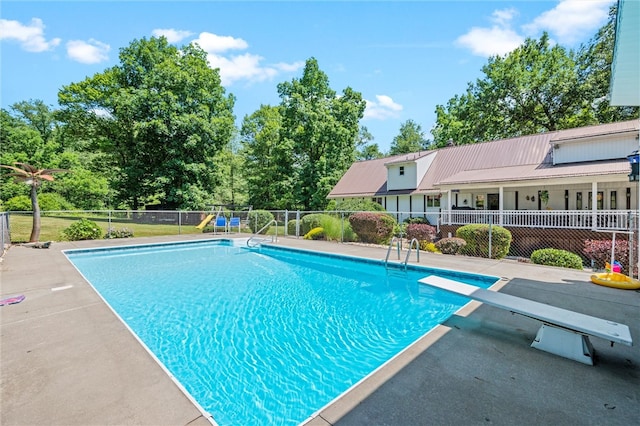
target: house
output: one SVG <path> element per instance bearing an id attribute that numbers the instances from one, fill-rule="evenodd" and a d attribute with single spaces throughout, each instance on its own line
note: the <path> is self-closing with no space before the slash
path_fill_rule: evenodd
<path id="1" fill-rule="evenodd" d="M 595 229 L 628 229 L 629 212 L 638 210 L 638 183 L 630 180 L 630 156 L 639 146 L 640 120 L 627 121 L 544 133 L 488 142 L 443 148 L 354 163 L 327 196 L 331 199 L 342 200 L 351 198 L 370 199 L 382 204 L 388 212 L 395 212 L 399 221 L 411 217 L 426 217 L 431 224 L 448 225 L 491 222 L 505 226 Z"/>

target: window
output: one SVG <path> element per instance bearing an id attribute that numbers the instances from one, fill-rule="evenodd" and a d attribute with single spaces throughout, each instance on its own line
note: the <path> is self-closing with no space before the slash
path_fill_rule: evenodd
<path id="1" fill-rule="evenodd" d="M 617 191 L 611 191 L 610 194 L 610 209 L 617 209 Z"/>
<path id="2" fill-rule="evenodd" d="M 484 202 L 485 198 L 484 195 L 476 195 L 475 200 L 475 207 L 478 209 L 484 209 Z"/>
<path id="3" fill-rule="evenodd" d="M 402 176 L 404 175 L 405 169 L 404 171 L 404 166 L 400 166 L 399 169 L 399 175 Z"/>
<path id="4" fill-rule="evenodd" d="M 426 201 L 426 207 L 440 207 L 440 196 L 438 195 L 434 196 L 427 196 Z"/>
<path id="5" fill-rule="evenodd" d="M 375 197 L 371 199 L 372 201 L 381 205 L 382 205 L 382 197 Z"/>
<path id="6" fill-rule="evenodd" d="M 581 210 L 583 207 L 582 192 L 577 192 L 576 195 L 576 208 L 577 210 Z"/>
<path id="7" fill-rule="evenodd" d="M 597 192 L 596 201 L 596 209 L 599 210 L 603 209 L 603 204 L 604 194 L 601 190 Z M 591 209 L 593 200 L 592 199 L 592 193 L 591 190 L 588 194 L 588 208 Z"/>

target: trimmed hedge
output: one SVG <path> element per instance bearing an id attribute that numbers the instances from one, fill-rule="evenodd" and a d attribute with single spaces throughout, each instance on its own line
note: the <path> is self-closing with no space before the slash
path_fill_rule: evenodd
<path id="1" fill-rule="evenodd" d="M 549 248 L 536 250 L 532 253 L 531 258 L 532 263 L 543 265 L 561 267 L 582 270 L 583 266 L 582 259 L 576 254 L 564 250 Z"/>
<path id="2" fill-rule="evenodd" d="M 356 234 L 361 242 L 379 244 L 385 244 L 389 242 L 393 234 L 396 221 L 387 214 L 381 213 L 361 212 L 352 214 L 349 218 L 349 221 L 353 230 Z"/>
<path id="3" fill-rule="evenodd" d="M 321 222 L 324 216 L 329 216 L 322 213 L 314 213 L 312 214 L 308 214 L 304 216 L 300 219 L 300 234 L 303 235 L 307 234 L 312 229 L 322 226 Z"/>
<path id="4" fill-rule="evenodd" d="M 274 220 L 274 216 L 271 212 L 264 210 L 253 210 L 248 215 L 249 222 L 249 227 L 252 233 L 256 232 L 260 230 L 264 227 L 270 222 Z M 269 230 L 270 226 L 262 231 L 262 234 L 266 234 Z"/>
<path id="5" fill-rule="evenodd" d="M 493 225 L 491 229 L 492 242 L 491 247 L 491 256 L 489 256 L 489 234 L 490 226 L 486 224 L 470 224 L 458 228 L 456 232 L 456 237 L 464 239 L 467 244 L 460 249 L 460 254 L 471 256 L 498 259 L 504 258 L 508 254 L 512 237 L 511 233 L 504 227 Z"/>
<path id="6" fill-rule="evenodd" d="M 420 245 L 420 249 L 426 251 L 427 244 L 432 243 L 436 235 L 436 228 L 430 225 L 422 223 L 411 223 L 406 226 L 406 238 L 410 241 L 414 239 L 417 239 Z"/>

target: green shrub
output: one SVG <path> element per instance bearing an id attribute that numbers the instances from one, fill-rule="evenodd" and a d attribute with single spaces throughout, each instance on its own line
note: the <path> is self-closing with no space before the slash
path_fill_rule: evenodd
<path id="1" fill-rule="evenodd" d="M 455 255 L 460 251 L 462 247 L 466 246 L 466 241 L 461 238 L 453 237 L 451 238 L 444 238 L 436 242 L 435 246 L 441 253 L 446 254 L 451 254 Z"/>
<path id="2" fill-rule="evenodd" d="M 321 227 L 316 227 L 318 228 L 314 228 L 304 235 L 303 239 L 310 240 L 319 240 L 324 238 L 324 229 Z"/>
<path id="3" fill-rule="evenodd" d="M 341 218 L 326 214 L 321 215 L 320 222 L 320 226 L 324 231 L 324 239 L 331 241 L 340 241 L 342 231 Z"/>
<path id="4" fill-rule="evenodd" d="M 63 235 L 66 239 L 70 241 L 87 240 L 99 239 L 102 235 L 102 231 L 100 227 L 94 222 L 83 218 L 73 223 L 68 227 L 62 231 Z"/>
<path id="5" fill-rule="evenodd" d="M 44 193 L 39 195 L 38 194 L 38 199 L 40 207 L 42 211 L 52 211 L 71 210 L 75 207 L 58 193 Z"/>
<path id="6" fill-rule="evenodd" d="M 4 204 L 4 209 L 7 211 L 32 211 L 31 200 L 29 196 L 25 195 L 18 195 L 20 196 L 15 196 L 7 200 Z"/>
<path id="7" fill-rule="evenodd" d="M 393 234 L 394 228 L 396 221 L 387 214 L 381 213 L 361 212 L 352 214 L 349 218 L 349 221 L 353 230 L 357 235 L 359 240 L 366 243 L 383 244 L 388 243 Z"/>
<path id="8" fill-rule="evenodd" d="M 131 229 L 125 227 L 125 228 L 116 229 L 114 228 L 109 228 L 105 234 L 104 237 L 106 239 L 127 238 L 131 238 L 135 235 Z"/>
<path id="9" fill-rule="evenodd" d="M 422 217 L 417 217 L 413 218 L 408 218 L 403 221 L 407 224 L 425 224 L 429 225 L 429 221 L 426 218 Z"/>
<path id="10" fill-rule="evenodd" d="M 289 220 L 287 226 L 287 235 L 291 236 L 295 236 L 296 234 L 296 228 L 298 221 L 297 219 L 292 219 L 294 220 Z"/>
<path id="11" fill-rule="evenodd" d="M 304 216 L 300 219 L 300 234 L 307 234 L 311 230 L 318 227 L 321 227 L 321 221 L 323 217 L 328 215 L 321 213 L 316 213 L 312 214 L 308 214 Z"/>
<path id="12" fill-rule="evenodd" d="M 489 256 L 489 234 L 490 226 L 486 224 L 470 224 L 458 228 L 456 232 L 456 237 L 464 239 L 466 243 L 465 247 L 461 247 L 460 253 L 465 255 L 479 257 L 498 259 L 504 258 L 508 254 L 512 237 L 511 233 L 505 228 L 494 224 L 491 228 L 491 234 L 492 238 L 491 245 L 491 256 Z"/>
<path id="13" fill-rule="evenodd" d="M 583 265 L 582 260 L 579 255 L 564 250 L 550 248 L 535 250 L 531 256 L 531 261 L 536 264 L 583 270 Z"/>
<path id="14" fill-rule="evenodd" d="M 274 220 L 274 216 L 271 212 L 264 210 L 253 210 L 248 214 L 249 220 L 249 227 L 252 233 L 259 231 L 269 223 Z M 269 226 L 262 230 L 262 234 L 266 234 L 269 230 L 271 226 Z"/>
<path id="15" fill-rule="evenodd" d="M 343 201 L 339 201 L 335 203 L 330 202 L 326 210 L 331 210 L 351 212 L 372 212 L 385 211 L 385 208 L 380 204 L 376 202 L 370 200 L 356 199 L 348 199 Z M 349 217 L 352 213 L 347 213 L 345 217 Z"/>

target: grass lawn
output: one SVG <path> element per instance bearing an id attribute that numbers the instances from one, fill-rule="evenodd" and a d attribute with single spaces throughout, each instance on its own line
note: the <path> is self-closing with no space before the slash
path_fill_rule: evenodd
<path id="1" fill-rule="evenodd" d="M 204 232 L 193 225 L 184 225 L 148 223 L 137 223 L 131 219 L 111 218 L 111 229 L 127 228 L 133 231 L 134 237 L 141 237 L 186 234 L 196 234 Z M 41 224 L 40 241 L 62 241 L 66 239 L 61 232 L 74 222 L 79 220 L 81 216 L 41 216 Z M 32 227 L 32 219 L 31 215 L 11 214 L 9 218 L 9 224 L 11 243 L 28 242 Z M 81 217 L 94 221 L 102 230 L 105 235 L 109 226 L 109 220 L 107 216 L 100 216 L 90 215 Z M 278 226 L 277 236 L 284 236 L 284 226 Z M 275 235 L 276 227 L 272 226 L 266 235 Z M 213 231 L 208 226 L 205 231 Z M 245 228 L 240 231 L 248 233 Z"/>
<path id="2" fill-rule="evenodd" d="M 133 231 L 134 237 L 159 236 L 167 235 L 190 234 L 202 233 L 203 232 L 192 225 L 155 224 L 137 223 L 131 220 L 117 219 L 112 219 L 111 226 L 114 229 L 127 228 Z M 78 217 L 62 217 L 42 216 L 41 223 L 40 241 L 60 241 L 65 240 L 62 231 L 80 218 Z M 11 234 L 11 243 L 27 242 L 31 233 L 32 225 L 32 217 L 28 215 L 21 215 L 11 214 L 9 222 L 9 227 Z M 85 217 L 95 222 L 102 230 L 105 235 L 109 226 L 109 219 L 103 216 L 97 217 L 93 216 Z"/>

